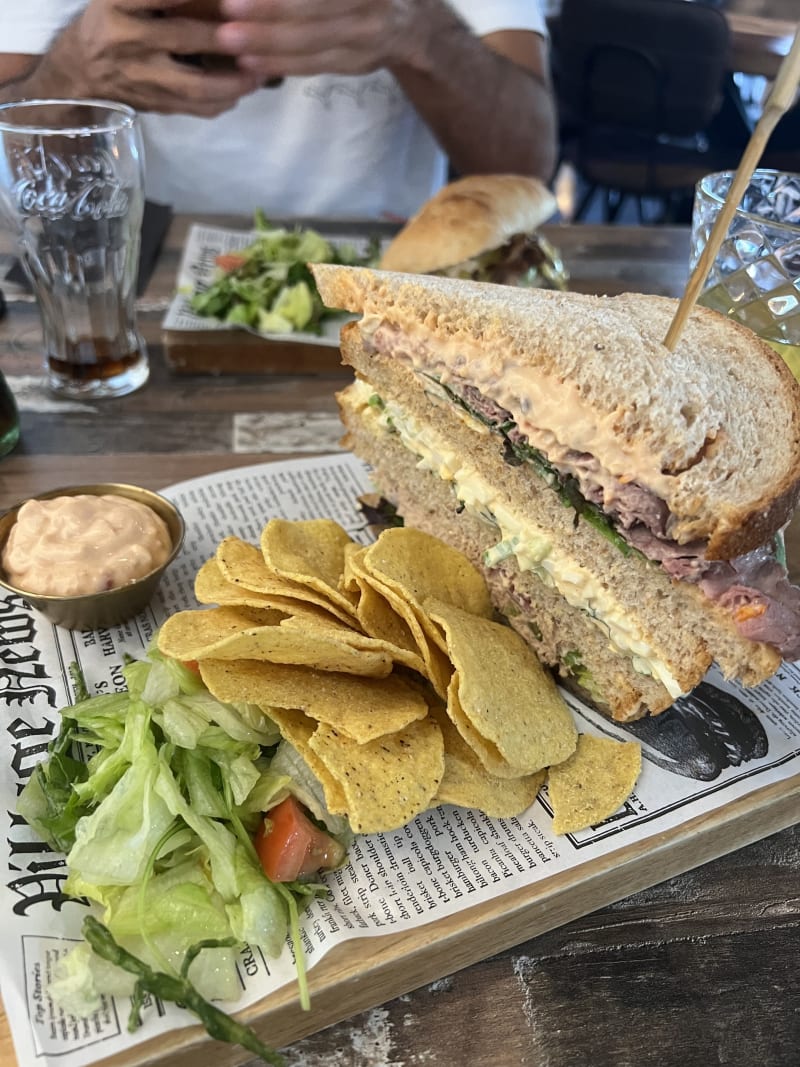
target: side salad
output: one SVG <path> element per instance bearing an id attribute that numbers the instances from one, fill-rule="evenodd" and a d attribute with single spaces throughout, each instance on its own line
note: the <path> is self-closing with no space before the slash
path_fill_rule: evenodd
<path id="1" fill-rule="evenodd" d="M 260 210 L 255 217 L 256 238 L 240 251 L 222 254 L 216 258 L 217 276 L 208 287 L 192 296 L 190 302 L 193 311 L 197 314 L 264 333 L 283 334 L 298 331 L 319 334 L 323 320 L 338 313 L 323 305 L 308 264 L 320 262 L 353 265 L 375 266 L 380 255 L 379 238 L 371 238 L 363 253 L 350 243 L 335 243 L 312 229 L 273 228 Z"/>
<path id="2" fill-rule="evenodd" d="M 234 963 L 245 944 L 276 957 L 291 935 L 303 1008 L 309 1005 L 299 926 L 299 911 L 309 898 L 327 892 L 317 874 L 343 863 L 352 835 L 345 819 L 327 813 L 321 785 L 261 708 L 248 704 L 223 704 L 208 692 L 194 667 L 165 657 L 152 644 L 144 660 L 130 660 L 123 669 L 128 691 L 90 697 L 76 667 L 72 669 L 77 702 L 62 710 L 60 731 L 19 797 L 18 811 L 52 849 L 65 853 L 68 873 L 63 890 L 94 905 L 82 928 L 86 939 L 65 957 L 50 994 L 68 1010 L 84 1015 L 97 1007 L 102 993 L 132 996 L 129 1030 L 140 1025 L 140 1009 L 147 992 L 192 1010 L 215 1038 L 239 1043 L 272 1065 L 282 1062 L 255 1034 L 209 1002 L 235 999 L 240 991 Z"/>

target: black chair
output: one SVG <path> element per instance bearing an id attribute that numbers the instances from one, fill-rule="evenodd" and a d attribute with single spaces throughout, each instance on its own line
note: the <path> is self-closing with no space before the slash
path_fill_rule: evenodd
<path id="1" fill-rule="evenodd" d="M 689 0 L 563 0 L 560 17 L 553 29 L 554 75 L 560 110 L 562 161 L 570 162 L 587 188 L 575 216 L 582 220 L 597 193 L 603 193 L 605 221 L 615 221 L 626 199 L 635 197 L 640 221 L 689 221 L 694 183 L 705 173 L 736 166 L 750 132 L 743 110 L 737 106 L 735 86 L 727 73 L 729 30 L 724 16 L 714 6 Z M 644 201 L 653 199 L 659 211 L 654 219 L 645 218 Z"/>
<path id="2" fill-rule="evenodd" d="M 758 167 L 800 173 L 800 100 L 798 100 L 778 121 L 766 145 Z"/>

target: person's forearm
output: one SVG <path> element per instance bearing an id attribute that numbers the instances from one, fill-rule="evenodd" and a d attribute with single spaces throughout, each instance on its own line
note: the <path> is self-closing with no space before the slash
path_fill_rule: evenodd
<path id="1" fill-rule="evenodd" d="M 541 78 L 492 50 L 472 34 L 446 5 L 436 3 L 424 47 L 412 59 L 391 65 L 392 72 L 420 115 L 424 118 L 457 171 L 463 174 L 478 172 L 513 172 L 533 175 L 549 182 L 556 163 L 556 117 L 548 76 Z"/>

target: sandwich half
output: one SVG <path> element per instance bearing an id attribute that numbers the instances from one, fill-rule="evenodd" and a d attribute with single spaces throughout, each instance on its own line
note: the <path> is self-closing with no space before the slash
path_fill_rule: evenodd
<path id="1" fill-rule="evenodd" d="M 557 249 L 536 230 L 558 210 L 556 200 L 549 188 L 536 178 L 512 174 L 470 175 L 452 182 L 441 189 L 422 206 L 384 250 L 379 266 L 384 270 L 438 275 L 504 284 L 559 289 L 566 288 L 568 276 Z"/>
<path id="2" fill-rule="evenodd" d="M 750 331 L 703 307 L 693 311 L 674 352 L 662 346 L 677 301 L 635 294 L 609 298 L 325 265 L 312 267 L 324 303 L 362 316 L 342 329 L 342 360 L 354 368 L 357 380 L 338 394 L 346 446 L 372 465 L 376 486 L 406 521 L 462 549 L 484 572 L 496 607 L 568 685 L 618 721 L 660 712 L 699 683 L 714 660 L 726 676 L 753 686 L 773 674 L 783 658 L 800 658 L 800 591 L 789 583 L 781 558 L 781 532 L 793 513 L 800 490 L 800 387 L 778 356 Z"/>

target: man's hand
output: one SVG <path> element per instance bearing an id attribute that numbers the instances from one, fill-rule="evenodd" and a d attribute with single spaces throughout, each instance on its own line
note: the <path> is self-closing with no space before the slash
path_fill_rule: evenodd
<path id="1" fill-rule="evenodd" d="M 241 67 L 263 76 L 311 76 L 321 73 L 356 75 L 387 67 L 419 51 L 420 38 L 430 32 L 420 8 L 427 7 L 412 0 L 254 0 L 221 0 L 221 11 L 226 22 L 218 28 L 217 41 L 222 49 L 238 56 Z"/>
<path id="2" fill-rule="evenodd" d="M 516 172 L 550 180 L 556 157 L 556 122 L 546 39 L 533 31 L 499 30 L 480 40 L 444 0 L 219 0 L 223 21 L 215 33 L 220 49 L 236 56 L 239 66 L 263 78 L 327 74 L 356 75 L 384 68 L 390 71 L 459 173 Z"/>
<path id="3" fill-rule="evenodd" d="M 257 88 L 259 80 L 247 71 L 203 73 L 180 59 L 189 55 L 221 52 L 215 42 L 216 24 L 172 15 L 169 9 L 177 6 L 182 0 L 91 0 L 83 12 L 61 32 L 26 81 L 40 95 L 110 98 L 120 100 L 139 110 L 213 117 L 233 107 L 239 98 Z"/>

